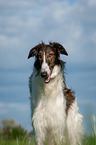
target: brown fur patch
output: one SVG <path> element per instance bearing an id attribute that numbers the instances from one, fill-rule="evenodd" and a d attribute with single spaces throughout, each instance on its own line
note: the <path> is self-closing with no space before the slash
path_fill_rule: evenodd
<path id="1" fill-rule="evenodd" d="M 60 58 L 60 54 L 57 49 L 57 48 L 54 47 L 50 45 L 45 45 L 44 43 L 42 44 L 36 45 L 39 46 L 35 48 L 37 48 L 36 56 L 36 60 L 34 64 L 35 67 L 38 72 L 40 71 L 43 61 L 44 57 L 44 51 L 45 53 L 45 58 L 48 65 L 51 71 L 52 74 L 52 71 L 55 65 L 61 65 L 61 68 L 63 68 L 64 64 L 62 60 Z M 30 53 L 32 53 L 32 50 L 34 50 L 34 47 L 31 51 Z"/>
<path id="2" fill-rule="evenodd" d="M 46 61 L 48 64 L 51 71 L 51 73 L 55 65 L 61 65 L 62 71 L 64 68 L 64 64 L 65 64 L 60 58 L 60 54 L 68 55 L 67 51 L 65 49 L 61 44 L 55 42 L 51 43 L 50 41 L 49 45 L 47 45 L 42 42 L 42 43 L 39 44 L 32 48 L 29 53 L 28 58 L 29 60 L 29 58 L 34 56 L 36 57 L 36 61 L 35 61 L 34 65 L 39 75 L 39 71 L 40 71 L 43 60 L 43 55 L 45 51 L 46 57 Z"/>
<path id="3" fill-rule="evenodd" d="M 73 91 L 66 86 L 65 87 L 64 94 L 66 101 L 66 112 L 67 114 L 70 107 L 71 107 L 75 100 L 75 97 Z"/>

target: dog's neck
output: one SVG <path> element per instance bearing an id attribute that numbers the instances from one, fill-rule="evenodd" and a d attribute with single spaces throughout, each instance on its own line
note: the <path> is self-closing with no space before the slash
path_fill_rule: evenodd
<path id="1" fill-rule="evenodd" d="M 62 70 L 61 72 L 61 67 L 59 66 L 55 66 L 53 70 L 51 75 L 51 79 L 49 83 L 47 84 L 45 83 L 43 79 L 42 79 L 40 75 L 36 75 L 38 76 L 35 75 L 35 81 L 36 88 L 37 86 L 40 92 L 40 95 L 42 91 L 42 96 L 40 97 L 50 97 L 48 96 L 54 97 L 58 96 L 58 94 L 61 95 L 59 94 L 63 94 L 63 90 L 65 86 L 64 85 L 64 78 Z M 36 74 L 36 71 L 34 71 L 34 74 Z M 54 96 L 55 94 L 56 96 Z"/>

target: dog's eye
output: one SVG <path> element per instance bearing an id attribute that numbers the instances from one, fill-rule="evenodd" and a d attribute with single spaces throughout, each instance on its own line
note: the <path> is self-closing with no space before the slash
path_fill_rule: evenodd
<path id="1" fill-rule="evenodd" d="M 50 54 L 47 56 L 51 57 L 55 54 L 51 53 L 48 53 Z"/>

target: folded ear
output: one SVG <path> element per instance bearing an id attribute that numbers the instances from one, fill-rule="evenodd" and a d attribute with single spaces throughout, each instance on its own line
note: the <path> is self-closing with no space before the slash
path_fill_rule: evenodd
<path id="1" fill-rule="evenodd" d="M 39 44 L 37 45 L 30 50 L 28 57 L 28 60 L 31 56 L 32 57 L 36 56 L 38 49 L 41 45 L 42 44 Z"/>
<path id="2" fill-rule="evenodd" d="M 54 42 L 52 43 L 55 48 L 57 48 L 57 50 L 58 50 L 60 54 L 68 55 L 67 51 L 65 49 L 61 44 Z"/>

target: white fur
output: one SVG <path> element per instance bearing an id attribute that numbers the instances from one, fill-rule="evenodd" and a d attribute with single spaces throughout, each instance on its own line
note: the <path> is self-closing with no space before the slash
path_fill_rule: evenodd
<path id="1" fill-rule="evenodd" d="M 43 61 L 41 69 L 41 72 L 47 72 L 50 76 L 50 70 L 48 64 L 46 62 L 46 58 L 45 53 L 44 51 Z"/>
<path id="2" fill-rule="evenodd" d="M 69 136 L 67 141 L 71 144 L 69 145 L 77 145 L 77 144 L 81 145 L 81 140 L 83 136 L 83 128 L 82 124 L 83 116 L 82 115 L 78 113 L 79 109 L 77 105 L 77 99 L 75 99 L 75 101 L 71 107 L 68 112 L 68 115 L 66 120 L 67 128 L 68 136 Z"/>
<path id="3" fill-rule="evenodd" d="M 62 145 L 60 144 L 67 145 L 77 145 L 78 142 L 80 144 L 81 141 L 80 141 L 83 130 L 82 127 L 82 116 L 78 113 L 78 109 L 76 99 L 75 101 L 69 110 L 67 116 L 66 113 L 66 102 L 63 91 L 62 91 L 64 86 L 63 79 L 64 79 L 63 76 L 61 69 L 59 66 L 55 66 L 52 72 L 51 77 L 50 83 L 46 84 L 44 82 L 43 78 L 39 77 L 41 76 L 39 75 L 36 76 L 36 71 L 34 70 L 32 75 L 31 77 L 32 85 L 31 83 L 32 91 L 31 97 L 32 113 L 32 120 L 35 132 L 37 145 L 44 145 L 46 139 L 47 145 L 54 145 L 55 143 L 58 145 Z"/>

